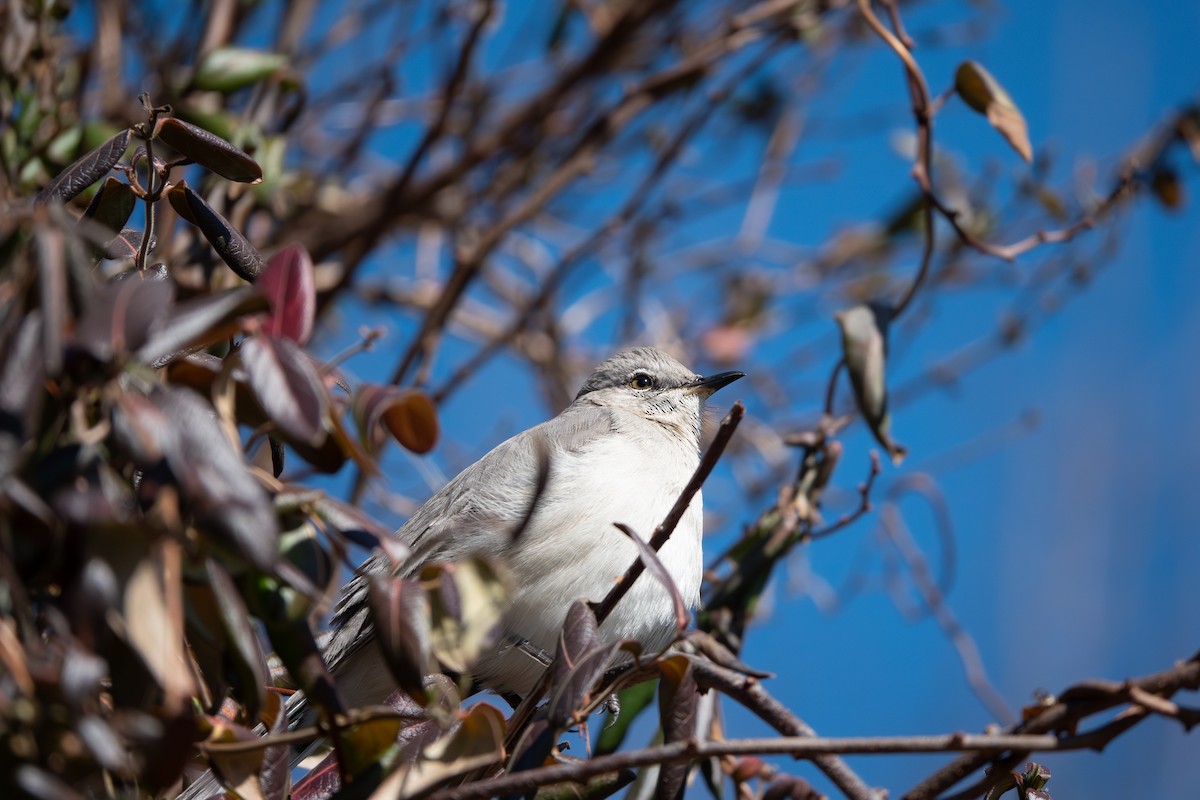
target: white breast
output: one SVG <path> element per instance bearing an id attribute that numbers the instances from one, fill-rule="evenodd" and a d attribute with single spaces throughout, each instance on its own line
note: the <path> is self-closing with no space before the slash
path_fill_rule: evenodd
<path id="1" fill-rule="evenodd" d="M 567 609 L 575 599 L 601 600 L 637 558 L 637 547 L 612 523 L 623 522 L 647 540 L 667 515 L 698 463 L 698 454 L 686 443 L 648 428 L 645 436 L 604 436 L 582 451 L 552 459 L 553 494 L 539 510 L 507 561 L 516 581 L 511 607 L 505 617 L 506 634 L 525 639 L 552 655 Z M 644 572 L 603 625 L 601 635 L 609 641 L 633 637 L 649 652 L 665 646 L 674 634 L 674 614 L 668 591 L 650 574 Z M 702 506 L 699 492 L 659 556 L 689 608 L 698 605 L 702 565 Z M 532 689 L 542 666 L 521 650 L 505 647 L 481 660 L 475 675 L 497 688 L 522 694 Z"/>

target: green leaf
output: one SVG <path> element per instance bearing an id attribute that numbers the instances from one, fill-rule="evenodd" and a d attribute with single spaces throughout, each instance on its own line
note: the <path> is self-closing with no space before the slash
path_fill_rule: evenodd
<path id="1" fill-rule="evenodd" d="M 193 79 L 194 88 L 207 91 L 232 92 L 258 83 L 286 65 L 287 57 L 282 54 L 241 47 L 222 47 L 211 51 L 202 60 Z"/>

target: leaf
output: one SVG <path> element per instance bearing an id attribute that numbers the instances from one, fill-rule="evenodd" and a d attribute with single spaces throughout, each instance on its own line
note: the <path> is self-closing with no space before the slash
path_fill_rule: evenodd
<path id="1" fill-rule="evenodd" d="M 507 579 L 490 563 L 476 555 L 450 564 L 432 565 L 422 570 L 421 579 L 429 597 L 431 624 L 431 647 L 436 659 L 452 672 L 467 673 L 481 653 L 493 645 L 499 634 L 499 622 L 508 597 Z"/>
<path id="2" fill-rule="evenodd" d="M 835 317 L 841 329 L 843 356 L 849 375 L 858 407 L 876 439 L 889 453 L 893 462 L 898 465 L 903 460 L 908 451 L 892 439 L 890 433 L 891 420 L 887 400 L 886 368 L 887 350 L 886 331 L 893 315 L 892 308 L 879 304 L 859 305 L 837 313 Z"/>
<path id="3" fill-rule="evenodd" d="M 119 451 L 124 453 L 139 468 L 146 469 L 157 465 L 170 455 L 170 460 L 178 460 L 182 458 L 180 438 L 172 420 L 154 403 L 144 396 L 132 391 L 117 393 L 111 409 L 112 438 Z"/>
<path id="4" fill-rule="evenodd" d="M 265 748 L 257 747 L 245 750 L 221 748 L 219 745 L 258 741 L 259 737 L 247 728 L 221 719 L 220 725 L 204 744 L 203 749 L 215 774 L 219 777 L 221 784 L 232 790 L 236 796 L 245 800 L 261 800 L 260 774 L 263 769 Z"/>
<path id="5" fill-rule="evenodd" d="M 420 454 L 429 452 L 437 442 L 439 430 L 436 408 L 429 396 L 417 389 L 402 389 L 369 384 L 361 387 L 354 398 L 354 413 L 364 443 L 370 450 L 377 450 L 381 440 L 378 435 L 381 426 L 387 429 L 400 444 L 410 451 Z"/>
<path id="6" fill-rule="evenodd" d="M 83 800 L 83 796 L 77 792 L 68 784 L 53 774 L 29 763 L 22 763 L 15 767 L 12 774 L 12 780 L 16 787 L 28 797 L 34 800 Z"/>
<path id="7" fill-rule="evenodd" d="M 393 532 L 354 506 L 347 504 L 327 495 L 323 494 L 314 502 L 314 510 L 318 517 L 352 542 L 367 549 L 380 548 L 395 568 L 406 562 L 411 554 L 410 550 Z"/>
<path id="8" fill-rule="evenodd" d="M 1026 162 L 1032 163 L 1032 149 L 1028 134 L 1026 122 L 1021 112 L 1002 85 L 978 62 L 968 60 L 959 65 L 955 77 L 955 90 L 968 106 L 984 115 Z"/>
<path id="9" fill-rule="evenodd" d="M 149 397 L 172 421 L 180 437 L 179 455 L 174 458 L 167 452 L 169 467 L 199 527 L 218 542 L 229 546 L 260 570 L 270 572 L 278 556 L 279 526 L 277 517 L 267 492 L 249 472 L 239 452 L 235 450 L 215 417 L 213 407 L 189 389 L 160 385 L 154 387 Z"/>
<path id="10" fill-rule="evenodd" d="M 43 387 L 46 362 L 42 347 L 42 314 L 37 308 L 27 313 L 14 337 L 10 339 L 7 351 L 0 356 L 3 360 L 3 367 L 0 371 L 0 479 L 5 479 L 23 458 L 22 450 L 34 431 L 46 393 Z"/>
<path id="11" fill-rule="evenodd" d="M 290 786 L 291 776 L 290 765 L 291 747 L 282 744 L 269 746 L 264 750 L 262 764 L 259 775 L 259 785 L 264 800 L 286 800 Z M 288 729 L 287 713 L 278 713 L 270 726 L 270 735 L 276 736 L 286 733 Z"/>
<path id="12" fill-rule="evenodd" d="M 240 330 L 242 319 L 265 310 L 269 307 L 265 298 L 251 287 L 241 287 L 230 290 L 201 295 L 175 304 L 160 327 L 137 352 L 138 359 L 155 367 L 159 367 L 184 352 L 211 344 L 227 337 Z"/>
<path id="13" fill-rule="evenodd" d="M 181 545 L 173 539 L 163 538 L 156 543 L 152 554 L 140 560 L 126 579 L 123 588 L 122 610 L 129 642 L 142 658 L 165 695 L 163 704 L 171 709 L 183 707 L 194 690 L 184 643 L 181 604 Z"/>
<path id="14" fill-rule="evenodd" d="M 131 187 L 126 182 L 108 176 L 81 217 L 81 223 L 85 221 L 90 222 L 102 229 L 114 234 L 121 232 L 136 206 L 136 198 Z"/>
<path id="15" fill-rule="evenodd" d="M 602 800 L 615 794 L 628 786 L 636 779 L 638 771 L 627 768 L 590 776 L 585 782 L 568 781 L 541 787 L 534 796 L 535 800 Z M 566 764 L 575 763 L 583 760 L 570 758 L 563 754 L 558 754 L 557 759 Z"/>
<path id="16" fill-rule="evenodd" d="M 659 683 L 659 701 L 660 723 L 664 743 L 668 743 L 685 740 L 693 735 L 698 697 L 698 690 L 690 662 L 686 656 L 676 654 L 660 661 L 659 666 L 662 677 Z M 655 791 L 656 800 L 672 800 L 682 796 L 690 766 L 685 762 L 679 764 L 663 765 L 660 770 Z"/>
<path id="17" fill-rule="evenodd" d="M 264 331 L 273 337 L 286 337 L 303 346 L 311 336 L 315 319 L 316 299 L 313 264 L 306 250 L 301 245 L 293 244 L 285 247 L 270 258 L 256 283 L 256 288 L 270 300 L 271 310 L 264 324 Z"/>
<path id="18" fill-rule="evenodd" d="M 168 199 L 174 209 L 187 221 L 197 226 L 222 260 L 240 277 L 252 284 L 262 272 L 264 265 L 262 257 L 241 233 L 188 186 L 185 181 L 180 181 L 167 192 Z"/>
<path id="19" fill-rule="evenodd" d="M 247 48 L 226 46 L 213 49 L 205 55 L 198 66 L 192 82 L 195 89 L 228 93 L 256 84 L 286 65 L 287 57 L 282 54 Z"/>
<path id="20" fill-rule="evenodd" d="M 164 327 L 174 299 L 175 285 L 169 281 L 144 281 L 126 280 L 97 287 L 86 312 L 75 330 L 74 345 L 104 364 L 137 352 Z"/>
<path id="21" fill-rule="evenodd" d="M 395 717 L 380 717 L 346 727 L 339 732 L 339 750 L 342 770 L 352 778 L 361 776 L 383 759 L 397 747 L 397 738 L 406 721 Z"/>
<path id="22" fill-rule="evenodd" d="M 324 385 L 311 360 L 292 340 L 258 334 L 244 340 L 239 351 L 242 362 L 245 367 L 249 384 L 264 411 L 285 435 L 314 447 L 319 446 L 327 435 L 324 425 L 329 403 Z"/>
<path id="23" fill-rule="evenodd" d="M 51 183 L 36 195 L 34 202 L 39 205 L 55 200 L 66 203 L 108 173 L 124 154 L 128 146 L 131 132 L 127 127 L 70 165 L 55 177 Z"/>
<path id="24" fill-rule="evenodd" d="M 604 675 L 623 642 L 620 641 L 594 647 L 580 657 L 570 670 L 553 686 L 547 708 L 548 719 L 555 728 L 562 729 L 575 720 L 575 714 L 591 697 L 591 693 L 596 684 Z"/>
<path id="25" fill-rule="evenodd" d="M 269 672 L 259 639 L 252 626 L 250 616 L 234 583 L 225 569 L 215 558 L 205 559 L 205 571 L 215 599 L 227 642 L 232 645 L 232 656 L 241 684 L 239 697 L 244 703 L 250 717 L 257 717 L 265 699 L 266 689 L 269 682 Z"/>
<path id="26" fill-rule="evenodd" d="M 1183 185 L 1179 178 L 1178 173 L 1172 168 L 1165 166 L 1158 166 L 1153 170 L 1150 183 L 1151 189 L 1155 197 L 1164 208 L 1173 211 L 1180 209 L 1184 201 L 1184 194 Z"/>
<path id="27" fill-rule="evenodd" d="M 505 720 L 499 710 L 485 703 L 479 703 L 466 712 L 460 724 L 453 732 L 425 748 L 421 758 L 409 770 L 397 770 L 390 775 L 371 796 L 372 800 L 383 800 L 387 798 L 419 796 L 431 788 L 453 777 L 497 763 L 504 757 Z"/>
<path id="28" fill-rule="evenodd" d="M 262 181 L 262 170 L 255 160 L 242 150 L 219 136 L 204 129 L 174 117 L 162 117 L 157 122 L 154 133 L 156 138 L 162 141 L 181 155 L 230 180 L 254 184 Z"/>
<path id="29" fill-rule="evenodd" d="M 428 606 L 425 594 L 418 582 L 375 575 L 368 580 L 368 600 L 378 643 L 384 655 L 384 660 L 400 688 L 413 700 L 423 704 L 426 698 L 423 683 L 424 676 L 430 671 L 430 652 Z"/>
<path id="30" fill-rule="evenodd" d="M 135 258 L 140 249 L 144 234 L 143 230 L 125 227 L 103 247 L 101 255 L 104 259 L 117 260 Z M 156 237 L 151 237 L 150 250 L 156 245 Z"/>
<path id="31" fill-rule="evenodd" d="M 646 569 L 655 579 L 659 581 L 669 594 L 671 598 L 675 615 L 676 630 L 681 631 L 687 626 L 691 616 L 675 582 L 656 552 L 650 547 L 648 543 L 627 525 L 617 523 L 616 527 L 630 539 L 638 549 L 641 560 Z"/>

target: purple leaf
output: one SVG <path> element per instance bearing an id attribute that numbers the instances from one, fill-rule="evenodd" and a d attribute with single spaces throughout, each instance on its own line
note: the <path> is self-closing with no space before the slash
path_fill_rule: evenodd
<path id="1" fill-rule="evenodd" d="M 310 358 L 290 339 L 256 335 L 245 339 L 240 349 L 240 355 L 247 372 L 248 383 L 266 414 L 286 436 L 315 447 L 319 446 L 327 435 L 324 424 L 329 401 L 323 383 Z"/>
<path id="2" fill-rule="evenodd" d="M 177 303 L 170 311 L 161 327 L 137 352 L 138 359 L 155 367 L 161 366 L 169 360 L 186 351 L 207 345 L 227 337 L 241 329 L 241 319 L 265 310 L 268 306 L 267 301 L 250 286 L 199 296 Z"/>
<path id="3" fill-rule="evenodd" d="M 423 680 L 430 662 L 430 652 L 427 599 L 418 582 L 375 575 L 368 581 L 368 599 L 376 633 L 376 639 L 383 653 L 385 661 L 399 687 L 415 701 L 422 704 L 425 699 Z"/>
<path id="4" fill-rule="evenodd" d="M 242 683 L 239 697 L 244 701 L 250 718 L 257 717 L 265 698 L 266 688 L 269 682 L 269 669 L 257 635 L 252 626 L 249 613 L 234 582 L 223 566 L 215 558 L 209 558 L 205 560 L 206 572 L 218 609 L 227 640 L 233 647 L 231 654 Z"/>
<path id="5" fill-rule="evenodd" d="M 216 419 L 212 406 L 191 390 L 169 386 L 156 386 L 148 398 L 170 418 L 180 437 L 179 454 L 166 453 L 168 465 L 201 530 L 234 549 L 260 570 L 271 572 L 278 557 L 279 524 L 273 505 L 266 491 L 250 473 L 240 453 L 235 449 Z"/>
<path id="6" fill-rule="evenodd" d="M 44 189 L 35 198 L 35 204 L 42 205 L 54 199 L 66 203 L 104 176 L 121 158 L 128 146 L 131 131 L 126 128 L 67 167 Z"/>
<path id="7" fill-rule="evenodd" d="M 74 345 L 104 363 L 138 351 L 164 327 L 174 299 L 175 287 L 171 281 L 148 281 L 127 280 L 98 287 L 86 312 L 76 328 Z"/>
<path id="8" fill-rule="evenodd" d="M 316 295 L 313 264 L 307 252 L 301 245 L 293 244 L 287 246 L 272 256 L 256 282 L 257 287 L 271 302 L 271 310 L 264 325 L 264 331 L 273 337 L 286 337 L 303 346 L 311 336 L 315 319 Z"/>

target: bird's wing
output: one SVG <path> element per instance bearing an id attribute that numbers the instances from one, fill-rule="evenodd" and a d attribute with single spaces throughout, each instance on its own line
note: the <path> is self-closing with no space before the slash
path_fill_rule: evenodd
<path id="1" fill-rule="evenodd" d="M 599 436 L 613 429 L 612 411 L 591 405 L 570 407 L 559 416 L 504 441 L 449 482 L 417 511 L 395 535 L 413 551 L 406 563 L 394 567 L 380 551 L 373 554 L 342 589 L 332 611 L 331 634 L 325 646 L 326 663 L 336 675 L 349 658 L 373 637 L 367 598 L 367 583 L 371 575 L 393 572 L 410 577 L 427 564 L 456 560 L 472 554 L 500 555 L 530 511 L 535 495 L 540 459 L 550 458 L 550 476 L 540 503 L 554 503 L 556 493 L 554 475 L 556 461 L 573 457 Z"/>

